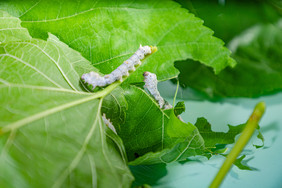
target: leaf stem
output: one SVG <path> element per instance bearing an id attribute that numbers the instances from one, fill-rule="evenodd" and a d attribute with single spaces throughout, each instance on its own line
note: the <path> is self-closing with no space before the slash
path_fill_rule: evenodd
<path id="1" fill-rule="evenodd" d="M 219 187 L 221 183 L 230 169 L 232 165 L 245 146 L 246 145 L 253 134 L 258 125 L 258 123 L 264 113 L 265 109 L 265 103 L 263 102 L 259 102 L 255 107 L 253 112 L 249 118 L 243 131 L 237 142 L 235 144 L 233 148 L 227 157 L 220 169 L 213 181 L 210 185 L 210 188 L 215 188 Z"/>
<path id="2" fill-rule="evenodd" d="M 174 97 L 173 101 L 173 105 L 172 105 L 174 108 L 176 99 L 178 93 L 179 85 L 179 80 L 177 77 L 177 86 Z"/>

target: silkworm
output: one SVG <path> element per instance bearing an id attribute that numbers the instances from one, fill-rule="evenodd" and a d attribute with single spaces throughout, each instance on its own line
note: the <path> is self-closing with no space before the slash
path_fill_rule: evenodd
<path id="1" fill-rule="evenodd" d="M 157 88 L 157 85 L 158 83 L 156 74 L 148 72 L 144 72 L 143 74 L 144 78 L 144 82 L 145 82 L 144 88 L 148 90 L 149 92 L 154 98 L 158 103 L 160 107 L 160 108 L 165 109 L 170 109 L 174 107 L 171 105 L 166 101 L 162 98 Z M 185 122 L 184 121 L 179 114 L 177 117 L 177 118 L 183 122 Z"/>
<path id="2" fill-rule="evenodd" d="M 143 77 L 144 75 L 144 81 L 145 83 L 144 88 L 148 90 L 149 92 L 154 98 L 158 103 L 160 107 L 160 108 L 165 109 L 169 109 L 173 107 L 163 99 L 160 94 L 158 90 L 157 85 L 158 83 L 156 74 L 148 72 L 144 72 Z"/>
<path id="3" fill-rule="evenodd" d="M 118 80 L 122 81 L 123 77 L 127 77 L 128 76 L 130 71 L 135 71 L 135 67 L 139 66 L 141 64 L 141 60 L 142 60 L 148 55 L 156 51 L 157 49 L 156 47 L 148 46 L 144 46 L 140 45 L 139 49 L 127 60 L 125 61 L 118 67 L 109 74 L 104 76 L 100 76 L 99 74 L 92 71 L 93 72 L 87 73 L 82 75 L 81 78 L 84 82 L 90 85 L 92 85 L 93 89 L 94 90 L 97 86 L 99 87 L 103 87 L 109 85 L 114 82 Z"/>
<path id="4" fill-rule="evenodd" d="M 116 134 L 117 134 L 116 130 L 112 123 L 111 124 L 110 119 L 107 119 L 105 113 L 104 113 L 102 117 L 103 120 L 106 125 Z"/>

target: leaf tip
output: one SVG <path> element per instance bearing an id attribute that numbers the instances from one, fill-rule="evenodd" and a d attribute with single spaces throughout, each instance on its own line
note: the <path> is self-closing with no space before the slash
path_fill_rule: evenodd
<path id="1" fill-rule="evenodd" d="M 237 64 L 236 60 L 232 59 L 234 58 L 229 57 L 228 59 L 228 63 L 230 67 L 234 68 Z"/>

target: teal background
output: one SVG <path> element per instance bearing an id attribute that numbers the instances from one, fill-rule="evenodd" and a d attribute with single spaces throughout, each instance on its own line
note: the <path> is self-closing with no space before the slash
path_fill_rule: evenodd
<path id="1" fill-rule="evenodd" d="M 267 108 L 265 113 L 260 123 L 262 133 L 265 139 L 265 147 L 256 150 L 251 143 L 259 143 L 255 137 L 250 141 L 244 151 L 244 154 L 248 154 L 245 159 L 250 159 L 247 164 L 257 169 L 257 171 L 240 170 L 234 165 L 221 186 L 230 188 L 235 187 L 277 188 L 282 187 L 282 137 L 279 135 L 282 135 L 282 93 L 278 93 L 253 99 L 243 98 L 223 99 L 212 102 L 204 98 L 196 98 L 192 90 L 186 89 L 184 90 L 180 88 L 178 94 L 177 101 L 185 100 L 186 110 L 182 115 L 183 119 L 188 122 L 195 123 L 198 117 L 205 117 L 211 123 L 213 131 L 221 131 L 226 132 L 228 129 L 227 124 L 236 125 L 246 122 L 256 103 L 260 101 L 265 101 Z M 153 187 L 158 188 L 162 188 L 201 187 L 208 187 L 224 161 L 224 157 L 219 156 L 215 156 L 209 160 L 203 157 L 196 160 L 182 164 L 178 163 L 167 164 L 167 174 L 159 179 Z M 160 94 L 172 93 L 164 97 L 172 104 L 173 100 L 173 94 L 177 86 L 168 81 L 159 84 Z"/>

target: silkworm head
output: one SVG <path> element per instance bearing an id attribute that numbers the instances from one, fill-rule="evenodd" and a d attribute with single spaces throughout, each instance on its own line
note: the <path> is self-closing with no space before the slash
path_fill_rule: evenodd
<path id="1" fill-rule="evenodd" d="M 148 73 L 147 71 L 143 73 L 143 75 L 144 77 L 149 75 L 149 71 Z"/>

